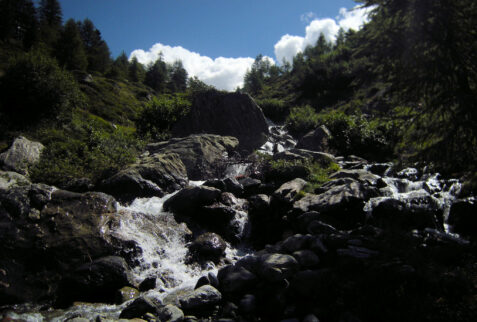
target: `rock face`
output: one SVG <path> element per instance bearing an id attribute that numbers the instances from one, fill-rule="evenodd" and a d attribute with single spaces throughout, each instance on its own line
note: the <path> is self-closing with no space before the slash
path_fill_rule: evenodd
<path id="1" fill-rule="evenodd" d="M 58 283 L 65 274 L 72 271 L 91 260 L 111 255 L 125 245 L 116 245 L 104 234 L 115 221 L 116 202 L 111 196 L 93 192 L 82 194 L 58 190 L 40 183 L 20 186 L 15 186 L 6 191 L 0 192 L 0 267 L 2 271 L 0 293 L 0 303 L 15 303 L 34 300 L 39 301 L 51 298 L 56 292 Z"/>
<path id="2" fill-rule="evenodd" d="M 323 152 L 330 152 L 330 144 L 331 134 L 329 130 L 323 125 L 308 133 L 299 140 L 296 146 L 297 149 L 302 149 Z"/>
<path id="3" fill-rule="evenodd" d="M 199 135 L 191 135 L 187 137 L 179 138 L 173 138 L 168 141 L 150 144 L 146 147 L 150 154 L 155 154 L 159 153 L 168 154 L 174 153 L 178 155 L 185 167 L 190 180 L 199 180 L 220 177 L 221 173 L 220 165 L 227 158 L 228 154 L 234 152 L 239 144 L 238 140 L 234 137 L 205 134 Z"/>
<path id="4" fill-rule="evenodd" d="M 9 171 L 14 171 L 19 173 L 23 175 L 28 175 L 28 168 L 39 161 L 41 153 L 44 147 L 41 143 L 31 141 L 22 136 L 18 136 L 13 142 L 12 146 L 5 152 L 0 155 L 0 165 L 2 165 L 2 168 Z"/>
<path id="5" fill-rule="evenodd" d="M 240 143 L 239 149 L 250 152 L 264 144 L 269 133 L 267 124 L 262 111 L 248 94 L 234 93 L 221 93 L 214 91 L 209 91 L 198 95 L 195 97 L 190 114 L 176 124 L 172 131 L 175 136 L 185 136 L 196 133 L 207 133 L 237 137 Z"/>

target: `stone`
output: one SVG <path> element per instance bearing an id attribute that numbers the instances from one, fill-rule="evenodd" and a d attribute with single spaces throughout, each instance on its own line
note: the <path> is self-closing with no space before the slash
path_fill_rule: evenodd
<path id="1" fill-rule="evenodd" d="M 131 285 L 131 280 L 129 268 L 126 262 L 123 258 L 116 256 L 110 256 L 95 260 L 91 263 L 85 264 L 73 271 L 69 277 L 62 282 L 61 293 L 62 301 L 68 299 L 71 301 L 83 301 L 109 303 L 114 303 L 116 298 L 117 291 L 126 286 Z"/>
<path id="2" fill-rule="evenodd" d="M 6 171 L 0 171 L 0 192 L 9 190 L 11 188 L 17 186 L 27 186 L 31 185 L 31 182 L 24 176 L 16 172 Z"/>
<path id="3" fill-rule="evenodd" d="M 219 285 L 219 289 L 226 294 L 238 294 L 247 292 L 251 290 L 255 287 L 258 280 L 256 275 L 243 266 L 235 265 L 230 265 L 220 269 L 218 275 Z"/>
<path id="4" fill-rule="evenodd" d="M 260 257 L 259 265 L 257 271 L 260 277 L 266 280 L 273 282 L 280 281 L 288 278 L 292 276 L 299 268 L 299 264 L 295 258 L 289 255 L 279 254 L 265 254 Z"/>
<path id="5" fill-rule="evenodd" d="M 20 137 L 15 138 L 13 142 L 11 147 L 6 151 L 0 155 L 0 164 L 4 170 L 17 172 L 23 175 L 27 176 L 29 175 L 28 170 L 29 167 L 39 162 L 42 150 L 45 148 L 41 143 L 37 142 L 31 141 L 22 136 L 18 136 Z"/>
<path id="6" fill-rule="evenodd" d="M 141 283 L 140 282 L 138 289 L 142 292 L 149 291 L 147 290 L 155 289 L 156 285 L 156 282 L 157 278 L 152 276 L 145 278 Z"/>
<path id="7" fill-rule="evenodd" d="M 449 215 L 448 222 L 451 227 L 453 231 L 466 236 L 470 236 L 475 238 L 477 235 L 477 200 L 474 198 L 470 198 L 466 199 L 461 199 L 454 202 L 451 207 Z"/>
<path id="8" fill-rule="evenodd" d="M 134 301 L 127 305 L 127 307 L 123 309 L 119 317 L 121 319 L 129 319 L 140 318 L 147 313 L 151 313 L 156 314 L 157 307 L 151 300 L 141 297 L 134 300 Z"/>
<path id="9" fill-rule="evenodd" d="M 321 164 L 325 164 L 336 163 L 337 161 L 334 155 L 327 153 L 323 152 L 311 151 L 310 150 L 294 148 L 295 149 L 288 150 L 274 154 L 273 159 L 276 160 L 282 160 L 293 161 L 310 159 Z"/>
<path id="10" fill-rule="evenodd" d="M 281 185 L 280 188 L 275 191 L 272 196 L 274 200 L 278 200 L 279 202 L 291 205 L 295 200 L 300 191 L 304 188 L 307 182 L 301 178 L 297 178 Z"/>
<path id="11" fill-rule="evenodd" d="M 321 125 L 314 130 L 309 132 L 298 141 L 296 147 L 298 149 L 302 149 L 321 152 L 330 152 L 330 147 L 331 133 L 325 125 Z"/>
<path id="12" fill-rule="evenodd" d="M 227 248 L 225 241 L 218 235 L 214 233 L 204 233 L 196 238 L 190 247 L 190 251 L 194 257 L 200 260 L 206 260 L 219 261 L 221 257 L 225 254 L 226 246 Z"/>
<path id="13" fill-rule="evenodd" d="M 168 304 L 157 309 L 157 315 L 161 322 L 182 322 L 184 318 L 184 314 L 182 310 L 177 307 L 173 305 Z"/>
<path id="14" fill-rule="evenodd" d="M 217 202 L 221 196 L 221 191 L 215 188 L 203 186 L 190 186 L 183 189 L 173 196 L 166 201 L 163 206 L 165 210 L 184 215 L 193 216 L 198 213 L 198 209 L 201 207 L 211 205 L 215 202 Z"/>
<path id="15" fill-rule="evenodd" d="M 140 293 L 139 290 L 136 289 L 132 287 L 125 286 L 119 290 L 116 297 L 117 297 L 117 299 L 116 303 L 121 304 L 125 302 L 139 297 Z"/>
<path id="16" fill-rule="evenodd" d="M 267 123 L 261 109 L 248 94 L 236 93 L 223 93 L 215 91 L 208 91 L 195 96 L 190 113 L 173 127 L 172 131 L 174 136 L 185 136 L 196 133 L 209 133 L 235 137 L 240 141 L 239 149 L 244 150 L 250 153 L 261 146 L 266 142 L 269 132 Z"/>
<path id="17" fill-rule="evenodd" d="M 283 241 L 281 248 L 282 250 L 291 254 L 292 253 L 299 250 L 305 249 L 309 243 L 310 239 L 311 236 L 305 236 L 300 234 L 296 234 L 287 238 L 287 239 Z"/>
<path id="18" fill-rule="evenodd" d="M 221 293 L 216 289 L 210 285 L 205 285 L 192 291 L 179 299 L 180 305 L 183 310 L 197 310 L 204 309 L 219 303 L 222 299 Z"/>
<path id="19" fill-rule="evenodd" d="M 248 315 L 254 313 L 257 307 L 257 300 L 254 294 L 245 294 L 239 303 L 239 310 L 243 313 Z"/>
<path id="20" fill-rule="evenodd" d="M 294 258 L 296 258 L 301 267 L 306 268 L 313 268 L 317 266 L 320 262 L 319 258 L 313 251 L 309 250 L 298 250 L 300 251 L 296 251 L 292 254 Z"/>
<path id="21" fill-rule="evenodd" d="M 226 160 L 228 155 L 234 153 L 238 146 L 239 142 L 236 138 L 229 136 L 222 136 L 210 134 L 197 134 L 179 138 L 173 138 L 167 141 L 149 144 L 145 147 L 150 155 L 169 155 L 174 154 L 178 156 L 185 168 L 187 173 L 187 177 L 191 180 L 204 180 L 221 177 L 226 169 Z"/>

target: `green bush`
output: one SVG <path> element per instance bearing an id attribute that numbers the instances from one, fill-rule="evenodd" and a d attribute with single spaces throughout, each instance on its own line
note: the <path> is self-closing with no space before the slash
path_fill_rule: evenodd
<path id="1" fill-rule="evenodd" d="M 71 74 L 61 69 L 55 60 L 39 52 L 35 52 L 22 55 L 12 60 L 5 72 L 5 74 L 0 80 L 0 94 L 2 114 L 8 119 L 9 125 L 13 128 L 19 128 L 36 123 L 40 120 L 45 118 L 61 120 L 67 119 L 71 116 L 71 112 L 74 107 L 83 105 L 85 100 Z"/>
<path id="2" fill-rule="evenodd" d="M 163 95 L 159 97 L 154 97 L 151 102 L 147 103 L 136 122 L 137 131 L 140 136 L 148 138 L 152 140 L 162 140 L 170 138 L 170 131 L 172 127 L 178 120 L 187 115 L 190 110 L 191 102 L 182 94 L 176 94 L 174 95 Z"/>
<path id="3" fill-rule="evenodd" d="M 265 116 L 274 122 L 279 123 L 284 122 L 289 113 L 289 107 L 283 100 L 277 99 L 265 99 L 261 100 L 258 100 L 257 103 L 261 108 Z"/>
<path id="4" fill-rule="evenodd" d="M 312 107 L 308 105 L 304 105 L 306 106 L 294 107 L 292 108 L 286 120 L 286 124 L 287 128 L 292 135 L 296 137 L 300 137 L 304 135 L 318 126 L 318 115 Z"/>

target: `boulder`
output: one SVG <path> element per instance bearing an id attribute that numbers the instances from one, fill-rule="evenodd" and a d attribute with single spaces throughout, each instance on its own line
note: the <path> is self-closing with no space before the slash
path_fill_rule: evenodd
<path id="1" fill-rule="evenodd" d="M 138 197 L 151 197 L 156 196 L 160 197 L 164 195 L 163 191 L 170 192 L 177 190 L 186 185 L 188 180 L 186 169 L 179 156 L 173 153 L 158 153 L 152 154 L 146 153 L 139 157 L 136 163 L 107 179 L 102 181 L 98 187 L 99 190 L 110 194 L 122 201 L 128 202 L 133 200 Z"/>
<path id="2" fill-rule="evenodd" d="M 139 290 L 136 289 L 132 287 L 126 286 L 120 289 L 117 293 L 116 298 L 116 302 L 117 304 L 121 304 L 127 301 L 138 298 L 140 294 Z"/>
<path id="3" fill-rule="evenodd" d="M 222 136 L 210 134 L 202 134 L 198 135 L 192 135 L 180 138 L 173 138 L 168 141 L 149 144 L 146 148 L 151 155 L 162 154 L 170 155 L 175 153 L 184 165 L 187 172 L 187 175 L 190 180 L 202 180 L 220 177 L 226 168 L 226 159 L 229 154 L 235 151 L 239 143 L 236 138 L 228 136 Z"/>
<path id="4" fill-rule="evenodd" d="M 13 142 L 11 147 L 5 152 L 0 155 L 0 164 L 4 170 L 17 172 L 23 175 L 28 176 L 28 168 L 35 163 L 39 162 L 41 153 L 44 147 L 41 143 L 37 142 L 31 141 L 22 136 L 18 136 L 20 137 L 15 138 Z"/>
<path id="5" fill-rule="evenodd" d="M 340 228 L 346 229 L 354 227 L 356 224 L 364 222 L 365 218 L 365 213 L 363 209 L 366 201 L 377 195 L 377 188 L 359 182 L 352 179 L 348 178 L 346 179 L 337 179 L 327 183 L 326 189 L 320 189 L 320 191 L 326 190 L 318 194 L 307 194 L 301 199 L 294 203 L 294 210 L 299 213 L 303 212 L 316 211 L 320 213 L 320 220 L 324 222 Z"/>
<path id="6" fill-rule="evenodd" d="M 279 254 L 266 254 L 261 256 L 259 261 L 258 266 L 257 272 L 261 278 L 271 282 L 281 281 L 290 277 L 299 270 L 299 264 L 295 258 L 289 255 Z"/>
<path id="7" fill-rule="evenodd" d="M 179 214 L 190 216 L 194 216 L 200 213 L 199 208 L 206 206 L 209 206 L 218 201 L 221 196 L 221 191 L 215 188 L 203 186 L 190 186 L 183 189 L 174 195 L 165 202 L 163 206 L 165 210 L 173 212 Z"/>
<path id="8" fill-rule="evenodd" d="M 448 221 L 449 225 L 451 225 L 453 231 L 463 235 L 468 236 L 477 237 L 477 200 L 474 198 L 469 198 L 465 199 L 458 200 L 454 202 L 450 210 Z"/>
<path id="9" fill-rule="evenodd" d="M 217 262 L 224 255 L 227 246 L 224 240 L 218 235 L 214 233 L 204 233 L 196 238 L 189 248 L 194 257 L 199 260 L 211 260 Z"/>
<path id="10" fill-rule="evenodd" d="M 8 287 L 0 288 L 0 303 L 15 303 L 52 298 L 55 294 L 60 281 L 64 275 L 95 259 L 111 255 L 127 246 L 114 244 L 105 234 L 115 220 L 116 202 L 112 197 L 101 193 L 92 193 L 81 194 L 58 190 L 45 185 L 34 184 L 14 187 L 5 192 L 0 193 L 0 267 L 4 272 L 2 280 Z"/>
<path id="11" fill-rule="evenodd" d="M 189 114 L 174 126 L 172 131 L 174 136 L 186 136 L 191 134 L 204 133 L 208 133 L 235 137 L 240 141 L 239 149 L 251 152 L 261 146 L 266 142 L 269 132 L 267 123 L 261 109 L 248 94 L 236 93 L 225 93 L 214 91 L 208 91 L 195 96 L 191 110 Z"/>
<path id="12" fill-rule="evenodd" d="M 331 133 L 325 125 L 321 125 L 321 126 L 312 131 L 308 133 L 299 140 L 296 146 L 297 149 L 302 149 L 314 151 L 325 152 L 330 152 L 330 147 Z"/>
<path id="13" fill-rule="evenodd" d="M 272 196 L 274 200 L 284 204 L 291 205 L 294 201 L 298 194 L 305 186 L 307 182 L 301 178 L 297 178 L 284 184 L 280 186 L 280 188 L 275 191 Z"/>
<path id="14" fill-rule="evenodd" d="M 181 296 L 179 300 L 181 308 L 184 310 L 190 310 L 195 311 L 209 308 L 214 305 L 218 304 L 222 300 L 222 296 L 219 291 L 210 285 L 205 285 L 183 296 Z"/>
<path id="15" fill-rule="evenodd" d="M 286 160 L 290 161 L 311 159 L 316 162 L 323 164 L 328 164 L 332 162 L 336 163 L 337 161 L 335 157 L 331 154 L 323 152 L 311 151 L 310 150 L 294 148 L 294 149 L 289 150 L 274 154 L 274 160 Z"/>
<path id="16" fill-rule="evenodd" d="M 108 303 L 112 303 L 116 302 L 116 296 L 118 291 L 125 286 L 131 285 L 131 278 L 129 268 L 126 262 L 123 258 L 116 256 L 110 256 L 94 260 L 93 262 L 85 264 L 75 270 L 62 282 L 62 286 L 60 292 L 61 302 L 71 301 L 82 301 Z"/>
<path id="17" fill-rule="evenodd" d="M 182 310 L 175 306 L 174 305 L 168 304 L 157 309 L 157 315 L 160 320 L 160 321 L 167 322 L 182 322 L 184 318 L 184 314 Z"/>
<path id="18" fill-rule="evenodd" d="M 251 290 L 254 288 L 258 280 L 256 275 L 246 268 L 242 266 L 238 265 L 229 265 L 219 270 L 218 277 L 219 282 L 220 290 L 226 294 L 242 294 Z"/>
<path id="19" fill-rule="evenodd" d="M 158 307 L 151 300 L 141 297 L 136 299 L 132 302 L 127 305 L 127 307 L 123 309 L 119 317 L 121 319 L 129 319 L 140 318 L 147 313 L 151 313 L 156 314 Z"/>
<path id="20" fill-rule="evenodd" d="M 31 182 L 24 176 L 16 172 L 4 171 L 0 171 L 0 192 L 9 190 L 11 188 L 17 186 L 26 186 L 31 184 Z"/>

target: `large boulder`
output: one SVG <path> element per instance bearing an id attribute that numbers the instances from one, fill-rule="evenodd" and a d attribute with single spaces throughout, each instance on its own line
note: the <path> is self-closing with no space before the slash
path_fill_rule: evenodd
<path id="1" fill-rule="evenodd" d="M 146 152 L 138 158 L 137 162 L 126 169 L 121 171 L 109 178 L 105 180 L 99 185 L 98 189 L 114 196 L 120 200 L 128 202 L 133 200 L 138 197 L 143 197 L 164 196 L 164 191 L 171 192 L 179 189 L 187 184 L 187 173 L 186 168 L 178 154 L 172 153 L 150 153 Z"/>
<path id="2" fill-rule="evenodd" d="M 297 149 L 302 149 L 323 152 L 330 152 L 330 146 L 331 134 L 326 126 L 323 125 L 308 133 L 299 140 L 296 146 Z"/>
<path id="3" fill-rule="evenodd" d="M 27 178 L 15 172 L 5 171 L 0 171 L 0 192 L 8 190 L 12 187 L 17 186 L 24 186 L 29 185 L 31 184 Z"/>
<path id="4" fill-rule="evenodd" d="M 236 93 L 223 93 L 215 91 L 208 91 L 195 96 L 192 108 L 189 114 L 175 125 L 172 132 L 176 136 L 186 136 L 192 134 L 203 133 L 207 133 L 237 137 L 240 143 L 239 149 L 250 152 L 260 147 L 266 142 L 269 131 L 263 112 L 260 108 L 248 94 Z"/>
<path id="5" fill-rule="evenodd" d="M 5 152 L 0 155 L 0 164 L 4 170 L 17 172 L 23 175 L 28 175 L 28 168 L 39 161 L 41 153 L 44 147 L 41 143 L 31 141 L 22 136 L 18 136 L 13 142 L 11 147 Z"/>
<path id="6" fill-rule="evenodd" d="M 105 234 L 115 219 L 116 203 L 112 197 L 101 193 L 91 193 L 81 194 L 58 190 L 48 186 L 38 184 L 11 187 L 8 191 L 0 192 L 0 266 L 1 272 L 0 303 L 15 303 L 51 299 L 55 293 L 59 282 L 65 274 L 94 259 L 115 254 L 123 246 L 112 243 Z"/>
<path id="7" fill-rule="evenodd" d="M 219 261 L 221 257 L 225 255 L 226 245 L 225 241 L 218 235 L 214 233 L 205 233 L 197 237 L 191 245 L 190 250 L 193 255 L 194 259 L 201 261 L 210 260 L 217 262 Z"/>
<path id="8" fill-rule="evenodd" d="M 214 305 L 218 304 L 222 299 L 221 293 L 211 285 L 205 285 L 191 292 L 180 297 L 179 301 L 182 309 L 188 311 L 195 311 L 209 308 Z"/>
<path id="9" fill-rule="evenodd" d="M 220 177 L 225 168 L 225 162 L 228 155 L 235 151 L 240 142 L 235 137 L 206 134 L 200 135 L 191 135 L 187 137 L 177 138 L 173 138 L 168 141 L 149 144 L 146 148 L 150 154 L 155 154 L 159 153 L 166 154 L 176 153 L 184 165 L 186 169 L 189 179 L 194 180 L 200 180 Z"/>
<path id="10" fill-rule="evenodd" d="M 165 202 L 163 206 L 165 210 L 184 215 L 193 216 L 199 213 L 200 208 L 206 206 L 211 205 L 218 200 L 221 196 L 221 191 L 215 188 L 204 186 L 188 186 L 177 193 L 170 198 Z"/>
<path id="11" fill-rule="evenodd" d="M 477 235 L 477 200 L 474 198 L 470 198 L 466 199 L 457 200 L 452 206 L 449 215 L 448 222 L 452 227 L 453 231 L 466 236 L 471 236 L 475 238 Z"/>

